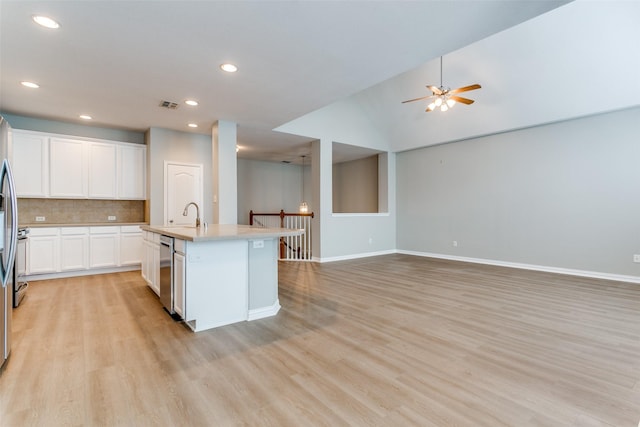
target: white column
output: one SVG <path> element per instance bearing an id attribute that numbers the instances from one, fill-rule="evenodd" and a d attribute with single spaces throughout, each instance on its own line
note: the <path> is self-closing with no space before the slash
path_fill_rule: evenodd
<path id="1" fill-rule="evenodd" d="M 216 224 L 237 224 L 237 156 L 236 152 L 237 140 L 237 124 L 233 122 L 223 121 L 218 121 L 213 125 L 212 132 L 212 163 L 213 185 L 213 222 Z"/>
<path id="2" fill-rule="evenodd" d="M 315 214 L 312 224 L 312 235 L 313 233 L 312 250 L 314 259 L 322 259 L 323 247 L 328 243 L 324 241 L 330 226 L 329 222 L 332 215 L 332 161 L 333 141 L 326 139 L 323 139 L 312 142 L 312 167 L 311 171 L 312 193 L 312 209 Z"/>

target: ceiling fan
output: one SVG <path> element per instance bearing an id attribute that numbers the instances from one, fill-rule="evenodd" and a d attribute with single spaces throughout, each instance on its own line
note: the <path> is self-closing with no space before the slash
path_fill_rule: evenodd
<path id="1" fill-rule="evenodd" d="M 427 88 L 432 91 L 432 95 L 429 95 L 404 101 L 401 103 L 407 103 L 427 99 L 436 98 L 430 103 L 429 103 L 425 111 L 430 112 L 439 107 L 442 112 L 446 111 L 452 107 L 458 102 L 469 105 L 475 101 L 473 100 L 456 95 L 460 93 L 473 90 L 480 89 L 482 85 L 476 84 L 466 86 L 451 90 L 449 87 L 444 87 L 442 83 L 442 55 L 440 58 L 440 86 L 426 85 Z"/>

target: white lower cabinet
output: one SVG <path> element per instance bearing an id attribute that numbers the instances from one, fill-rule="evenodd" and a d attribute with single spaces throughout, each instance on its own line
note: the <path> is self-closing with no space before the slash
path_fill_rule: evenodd
<path id="1" fill-rule="evenodd" d="M 118 265 L 119 259 L 119 227 L 90 227 L 90 268 L 97 268 L 114 267 Z"/>
<path id="2" fill-rule="evenodd" d="M 89 230 L 87 227 L 64 227 L 60 229 L 60 271 L 84 270 L 89 268 L 89 238 L 88 234 Z"/>
<path id="3" fill-rule="evenodd" d="M 26 260 L 26 275 L 32 275 L 69 272 L 96 269 L 105 269 L 130 266 L 142 263 L 144 277 L 146 264 L 142 258 L 143 251 L 142 233 L 138 226 L 96 226 L 94 227 L 32 227 L 27 241 Z"/>
<path id="4" fill-rule="evenodd" d="M 59 259 L 59 250 L 60 237 L 58 228 L 31 228 L 27 246 L 27 268 L 28 274 L 35 274 L 54 273 L 58 271 Z"/>
<path id="5" fill-rule="evenodd" d="M 142 260 L 143 244 L 142 232 L 138 226 L 122 226 L 120 229 L 120 266 L 140 264 Z"/>
<path id="6" fill-rule="evenodd" d="M 141 274 L 143 279 L 148 283 L 150 282 L 150 277 L 149 270 L 151 259 L 150 261 L 149 256 L 150 251 L 149 249 L 150 243 L 143 237 L 147 232 L 143 232 L 142 251 L 141 258 L 142 256 L 141 263 Z"/>
<path id="7" fill-rule="evenodd" d="M 160 235 L 155 233 L 145 231 L 143 234 L 143 255 L 141 273 L 148 285 L 159 297 L 160 293 L 160 286 L 158 273 L 160 260 L 160 246 L 159 239 Z"/>
<path id="8" fill-rule="evenodd" d="M 184 319 L 186 315 L 185 310 L 185 265 L 185 254 L 176 251 L 174 254 L 174 309 L 177 314 Z"/>
<path id="9" fill-rule="evenodd" d="M 151 287 L 158 296 L 160 295 L 160 277 L 159 273 L 160 259 L 160 244 L 154 242 L 152 245 L 152 272 L 153 270 L 152 277 L 153 279 L 151 283 Z"/>

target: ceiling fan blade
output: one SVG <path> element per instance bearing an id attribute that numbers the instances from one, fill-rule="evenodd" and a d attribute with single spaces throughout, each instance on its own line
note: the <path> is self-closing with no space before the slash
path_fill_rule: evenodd
<path id="1" fill-rule="evenodd" d="M 443 93 L 443 91 L 439 88 L 435 86 L 431 85 L 427 86 L 426 87 L 430 90 L 436 95 L 442 95 Z"/>
<path id="2" fill-rule="evenodd" d="M 450 99 L 454 100 L 454 101 L 469 105 L 470 104 L 474 103 L 474 100 L 457 96 L 453 95 L 455 96 L 450 96 Z"/>
<path id="3" fill-rule="evenodd" d="M 449 91 L 449 93 L 454 94 L 463 92 L 468 91 L 475 90 L 481 88 L 481 85 L 477 84 L 472 84 L 474 85 L 471 85 L 459 88 Z"/>
<path id="4" fill-rule="evenodd" d="M 401 102 L 403 103 L 413 102 L 416 101 L 426 99 L 433 97 L 435 95 L 428 95 L 426 96 L 425 96 L 417 98 L 404 101 Z"/>

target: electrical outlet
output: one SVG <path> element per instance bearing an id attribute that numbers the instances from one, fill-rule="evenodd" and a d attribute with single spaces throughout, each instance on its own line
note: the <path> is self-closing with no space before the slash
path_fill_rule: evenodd
<path id="1" fill-rule="evenodd" d="M 373 241 L 373 238 L 371 237 L 369 237 L 368 242 L 369 245 L 372 245 Z"/>
<path id="2" fill-rule="evenodd" d="M 636 263 L 640 263 L 640 254 L 634 254 L 633 257 L 633 262 Z"/>
<path id="3" fill-rule="evenodd" d="M 455 239 L 452 243 L 453 248 L 454 247 L 457 247 L 458 245 L 458 243 Z"/>
<path id="4" fill-rule="evenodd" d="M 264 248 L 264 240 L 254 240 L 253 243 L 253 248 L 255 249 Z"/>
<path id="5" fill-rule="evenodd" d="M 114 221 L 116 220 L 116 216 L 112 215 L 111 215 L 109 216 L 108 217 L 108 221 Z"/>
<path id="6" fill-rule="evenodd" d="M 46 220 L 45 216 L 36 216 L 35 219 L 36 222 L 44 222 Z"/>

